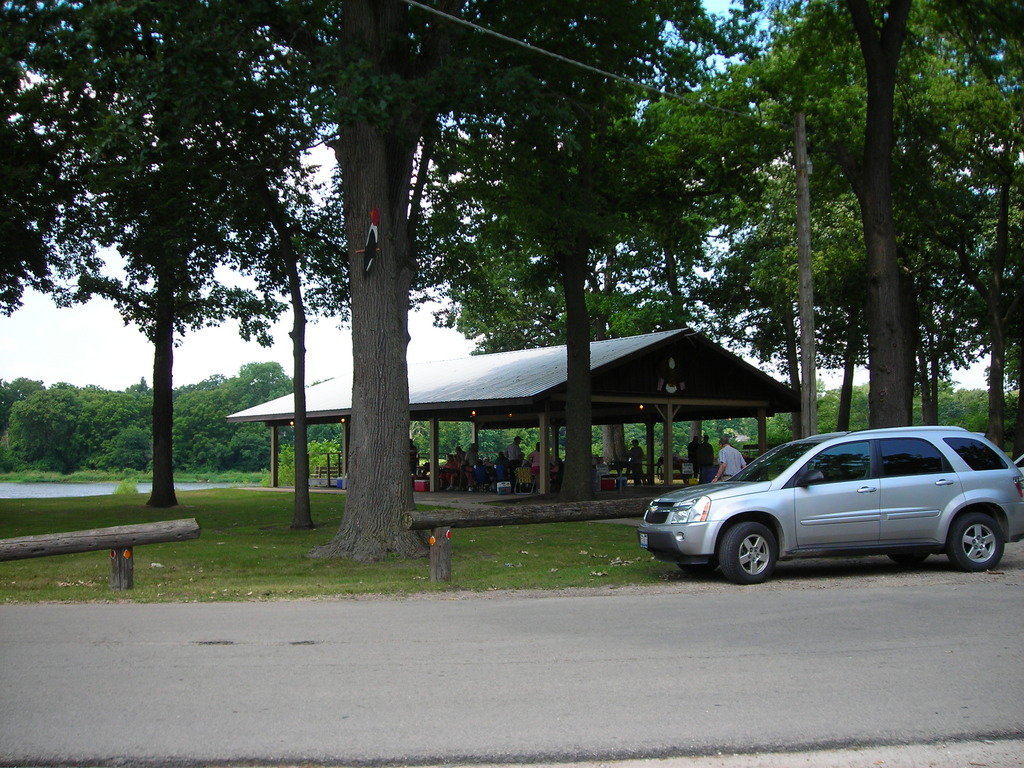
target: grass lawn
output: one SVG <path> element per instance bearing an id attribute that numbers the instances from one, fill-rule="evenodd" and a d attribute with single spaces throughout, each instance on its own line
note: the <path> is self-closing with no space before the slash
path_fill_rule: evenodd
<path id="1" fill-rule="evenodd" d="M 392 559 L 368 566 L 340 560 L 312 560 L 305 555 L 316 545 L 330 540 L 338 528 L 345 503 L 342 495 L 312 494 L 313 517 L 318 526 L 314 531 L 290 531 L 292 494 L 233 489 L 178 492 L 179 507 L 159 510 L 145 507 L 146 495 L 106 496 L 66 499 L 0 499 L 0 538 L 195 517 L 203 530 L 198 540 L 140 546 L 135 549 L 135 588 L 118 593 L 109 590 L 109 554 L 105 551 L 0 562 L 0 602 L 83 601 L 162 602 L 295 599 L 362 594 L 396 594 L 455 590 L 534 589 L 656 583 L 677 576 L 672 566 L 656 562 L 638 547 L 632 527 L 605 523 L 570 523 L 453 530 L 453 580 L 448 584 L 431 584 L 427 559 L 406 560 Z"/>

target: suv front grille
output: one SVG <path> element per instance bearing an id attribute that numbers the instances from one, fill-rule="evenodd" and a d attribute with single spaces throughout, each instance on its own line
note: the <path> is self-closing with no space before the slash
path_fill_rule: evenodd
<path id="1" fill-rule="evenodd" d="M 655 502 L 645 511 L 644 521 L 653 524 L 660 524 L 666 521 L 674 503 L 672 502 Z"/>

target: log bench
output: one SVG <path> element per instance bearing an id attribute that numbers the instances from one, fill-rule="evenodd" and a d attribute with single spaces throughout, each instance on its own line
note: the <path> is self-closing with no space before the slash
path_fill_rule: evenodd
<path id="1" fill-rule="evenodd" d="M 440 509 L 406 512 L 402 518 L 402 526 L 411 530 L 430 530 L 430 581 L 451 581 L 452 528 L 458 528 L 589 521 L 641 516 L 652 497 L 632 497 L 613 500 L 543 504 L 520 504 L 484 509 Z"/>
<path id="2" fill-rule="evenodd" d="M 195 519 L 176 520 L 4 539 L 0 539 L 0 561 L 14 560 L 91 551 L 110 550 L 111 566 L 110 587 L 114 590 L 124 590 L 134 588 L 134 547 L 139 545 L 189 540 L 200 537 L 200 527 Z"/>

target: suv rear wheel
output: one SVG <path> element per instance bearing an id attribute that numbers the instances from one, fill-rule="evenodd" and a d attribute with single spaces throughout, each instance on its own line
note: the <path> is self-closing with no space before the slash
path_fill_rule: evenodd
<path id="1" fill-rule="evenodd" d="M 774 534 L 763 524 L 751 521 L 738 523 L 727 530 L 719 542 L 717 557 L 722 573 L 729 581 L 739 584 L 754 584 L 763 582 L 771 576 L 778 558 L 778 546 Z"/>
<path id="2" fill-rule="evenodd" d="M 973 512 L 956 519 L 949 530 L 946 546 L 946 552 L 951 562 L 961 570 L 974 572 L 986 570 L 996 566 L 1002 557 L 1004 544 L 999 526 L 990 516 L 980 512 Z"/>

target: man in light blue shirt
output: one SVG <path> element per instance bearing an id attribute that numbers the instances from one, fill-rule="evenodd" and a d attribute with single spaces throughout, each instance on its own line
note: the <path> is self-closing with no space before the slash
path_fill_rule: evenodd
<path id="1" fill-rule="evenodd" d="M 729 438 L 725 436 L 720 438 L 720 449 L 718 457 L 718 468 L 715 476 L 713 482 L 724 481 L 729 479 L 735 474 L 739 472 L 746 464 L 745 460 L 740 452 L 729 444 Z"/>

